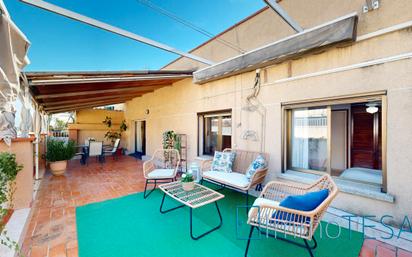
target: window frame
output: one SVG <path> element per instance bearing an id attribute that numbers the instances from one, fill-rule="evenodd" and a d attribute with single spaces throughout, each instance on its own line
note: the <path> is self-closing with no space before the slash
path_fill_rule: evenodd
<path id="1" fill-rule="evenodd" d="M 323 108 L 321 107 L 325 108 L 327 117 L 327 153 L 328 161 L 326 165 L 326 171 L 320 171 L 295 167 L 292 166 L 292 159 L 290 158 L 286 158 L 288 159 L 287 164 L 288 169 L 298 171 L 319 175 L 320 174 L 325 174 L 325 172 L 329 174 L 330 174 L 330 151 L 331 145 L 330 141 L 331 129 L 329 125 L 330 123 L 331 116 L 330 114 L 331 110 L 330 106 L 326 106 L 320 105 L 315 107 Z M 293 151 L 292 146 L 292 111 L 298 109 L 303 109 L 307 107 L 300 107 L 298 108 L 292 108 L 288 109 L 288 113 L 290 113 L 287 121 L 288 125 L 289 135 L 287 139 L 287 148 L 288 156 L 291 156 Z"/>
<path id="2" fill-rule="evenodd" d="M 331 119 L 332 107 L 333 105 L 358 103 L 374 101 L 381 101 L 381 111 L 382 119 L 381 124 L 382 133 L 381 137 L 382 143 L 382 186 L 381 188 L 382 192 L 387 192 L 387 100 L 386 91 L 380 91 L 371 93 L 348 95 L 337 97 L 331 97 L 289 102 L 281 103 L 282 135 L 282 173 L 284 173 L 288 170 L 292 170 L 319 175 L 331 174 L 331 138 L 332 132 Z M 291 157 L 292 151 L 291 143 L 292 137 L 292 110 L 302 108 L 309 108 L 312 107 L 323 107 L 327 108 L 327 122 L 328 126 L 327 131 L 327 156 L 328 158 L 326 171 L 321 171 L 292 168 L 290 155 Z"/>
<path id="3" fill-rule="evenodd" d="M 210 154 L 206 154 L 205 151 L 205 144 L 206 136 L 205 138 L 206 125 L 205 118 L 209 117 L 220 116 L 230 116 L 232 120 L 231 129 L 232 127 L 232 133 L 231 138 L 233 139 L 233 116 L 232 109 L 225 109 L 221 110 L 204 112 L 197 113 L 197 117 L 198 125 L 197 123 L 198 131 L 198 146 L 197 148 L 198 156 L 202 155 L 213 156 Z M 231 144 L 233 145 L 233 140 L 232 140 Z"/>

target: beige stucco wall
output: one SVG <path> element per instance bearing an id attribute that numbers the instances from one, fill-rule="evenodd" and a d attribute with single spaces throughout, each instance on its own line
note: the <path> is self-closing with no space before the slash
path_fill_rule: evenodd
<path id="1" fill-rule="evenodd" d="M 412 177 L 409 170 L 412 165 L 412 132 L 412 58 L 371 66 L 286 82 L 278 82 L 279 79 L 316 72 L 400 54 L 412 52 L 412 29 L 404 29 L 347 46 L 327 50 L 321 53 L 310 55 L 263 69 L 263 83 L 259 98 L 266 110 L 264 121 L 264 142 L 254 142 L 241 139 L 241 133 L 246 130 L 257 130 L 262 139 L 261 118 L 257 113 L 241 111 L 241 107 L 245 105 L 245 98 L 252 90 L 255 73 L 251 72 L 200 85 L 193 84 L 190 78 L 176 83 L 171 87 L 166 87 L 127 102 L 125 108 L 125 115 L 130 127 L 133 120 L 146 120 L 147 132 L 147 154 L 151 154 L 157 148 L 161 147 L 161 134 L 168 129 L 188 134 L 188 158 L 189 162 L 197 156 L 197 113 L 227 109 L 232 109 L 233 130 L 232 147 L 253 150 L 263 149 L 270 154 L 270 171 L 266 180 L 276 180 L 281 172 L 282 138 L 281 103 L 295 101 L 373 92 L 387 90 L 387 192 L 395 197 L 395 203 L 390 203 L 345 193 L 340 193 L 333 205 L 355 213 L 381 216 L 387 214 L 394 216 L 397 222 L 401 222 L 404 215 L 408 215 L 412 206 Z M 318 1 L 290 0 L 282 2 L 291 14 L 306 28 L 354 11 L 360 12 L 365 1 Z M 404 0 L 394 1 L 382 0 L 380 9 L 366 14 L 360 14 L 358 33 L 360 35 L 412 19 L 412 1 Z M 275 30 L 277 24 L 267 10 L 236 28 L 239 42 L 246 41 L 275 41 L 277 37 L 268 36 L 266 28 L 271 24 Z M 227 52 L 220 47 L 207 45 L 198 50 L 211 53 L 202 56 L 209 58 L 220 52 L 223 57 Z M 130 129 L 127 134 L 128 149 L 134 149 L 134 129 Z M 182 59 L 169 67 L 177 68 L 190 66 L 191 62 L 184 63 Z M 147 109 L 151 111 L 147 116 L 143 111 Z M 283 36 L 287 34 L 282 32 L 278 35 Z M 247 33 L 253 30 L 255 34 Z"/>
<path id="2" fill-rule="evenodd" d="M 6 145 L 3 141 L 0 141 L 0 152 L 8 152 L 16 154 L 16 160 L 18 164 L 23 165 L 23 169 L 17 174 L 15 191 L 13 197 L 13 205 L 15 210 L 25 208 L 29 208 L 31 204 L 33 195 L 33 182 L 34 184 L 33 175 L 34 168 L 33 143 L 33 139 L 27 138 L 21 138 L 13 140 L 11 146 Z"/>
<path id="3" fill-rule="evenodd" d="M 107 144 L 111 143 L 105 139 L 104 136 L 108 129 L 102 122 L 104 121 L 107 116 L 112 118 L 112 128 L 117 131 L 123 119 L 125 119 L 124 112 L 122 111 L 105 110 L 97 109 L 84 109 L 76 112 L 75 123 L 69 125 L 68 127 L 69 131 L 77 130 L 77 135 L 76 139 L 79 144 L 84 143 L 87 138 L 92 137 L 99 141 L 103 141 Z M 124 148 L 126 139 L 123 135 L 120 146 Z"/>

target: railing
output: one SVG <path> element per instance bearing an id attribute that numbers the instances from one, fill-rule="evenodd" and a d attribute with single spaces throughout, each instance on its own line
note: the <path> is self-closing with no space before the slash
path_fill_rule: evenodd
<path id="1" fill-rule="evenodd" d="M 67 138 L 69 137 L 68 132 L 67 130 L 53 130 L 52 132 L 52 136 L 56 138 Z"/>

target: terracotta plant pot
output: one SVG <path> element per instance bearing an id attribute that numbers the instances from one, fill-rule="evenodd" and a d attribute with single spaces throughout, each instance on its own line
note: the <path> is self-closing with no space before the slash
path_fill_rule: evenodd
<path id="1" fill-rule="evenodd" d="M 50 169 L 53 175 L 58 176 L 60 176 L 64 174 L 66 170 L 67 166 L 67 160 L 62 161 L 50 162 Z"/>
<path id="2" fill-rule="evenodd" d="M 6 213 L 3 217 L 1 221 L 0 219 L 0 227 L 4 226 L 6 223 L 7 225 L 7 223 L 11 217 L 13 213 L 13 210 L 12 209 L 8 209 L 7 211 L 6 209 Z"/>
<path id="3" fill-rule="evenodd" d="M 191 181 L 193 182 L 182 182 L 182 187 L 184 191 L 190 191 L 194 189 L 195 183 L 196 182 Z"/>

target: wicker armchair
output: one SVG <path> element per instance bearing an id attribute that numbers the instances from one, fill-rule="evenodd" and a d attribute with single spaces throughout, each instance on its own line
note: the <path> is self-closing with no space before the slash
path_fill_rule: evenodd
<path id="1" fill-rule="evenodd" d="M 336 196 L 338 192 L 337 186 L 329 175 L 325 175 L 311 185 L 305 187 L 274 181 L 267 184 L 264 188 L 260 195 L 256 200 L 254 206 L 249 212 L 248 219 L 248 223 L 251 227 L 246 249 L 245 254 L 246 257 L 249 249 L 250 241 L 254 229 L 257 228 L 260 233 L 282 240 L 290 242 L 307 249 L 311 257 L 313 257 L 312 251 L 317 247 L 317 243 L 314 237 L 314 233 L 319 225 L 322 217 L 325 213 L 329 205 Z M 328 189 L 329 193 L 327 198 L 315 209 L 311 211 L 300 211 L 279 206 L 279 203 L 289 195 L 302 195 L 306 193 L 322 190 L 323 189 Z M 282 236 L 276 236 L 277 233 L 290 235 L 304 240 L 304 244 L 298 244 Z M 307 240 L 311 241 L 313 238 L 314 245 L 310 247 Z M 275 231 L 275 236 L 268 232 Z"/>
<path id="2" fill-rule="evenodd" d="M 178 150 L 174 149 L 157 149 L 154 153 L 151 159 L 143 163 L 143 173 L 145 180 L 146 178 L 144 193 L 145 200 L 155 189 L 158 183 L 164 183 L 168 182 L 175 181 L 178 168 L 180 164 L 180 155 Z M 153 188 L 146 194 L 148 184 L 154 184 Z"/>
<path id="3" fill-rule="evenodd" d="M 245 193 L 246 197 L 246 206 L 248 206 L 249 190 L 255 186 L 257 190 L 261 190 L 261 184 L 263 183 L 268 170 L 267 168 L 258 169 L 248 180 L 245 174 L 250 164 L 255 160 L 257 156 L 262 155 L 268 163 L 269 161 L 269 155 L 265 153 L 257 152 L 235 149 L 230 149 L 228 148 L 223 150 L 223 152 L 235 152 L 236 156 L 233 165 L 233 173 L 212 172 L 211 169 L 212 160 L 208 160 L 203 162 L 201 166 L 202 178 L 201 183 L 205 180 L 219 185 L 240 191 Z"/>

